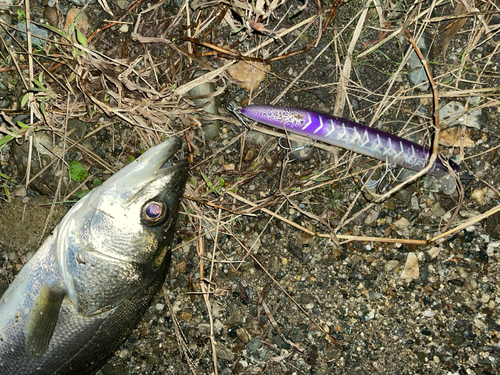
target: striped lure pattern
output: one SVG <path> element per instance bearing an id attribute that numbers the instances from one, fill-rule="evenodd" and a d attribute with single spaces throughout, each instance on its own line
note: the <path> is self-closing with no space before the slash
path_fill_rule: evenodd
<path id="1" fill-rule="evenodd" d="M 241 108 L 241 113 L 252 120 L 277 128 L 285 130 L 304 136 L 353 151 L 383 161 L 416 171 L 422 170 L 428 163 L 430 156 L 430 149 L 405 139 L 383 131 L 362 125 L 345 119 L 317 112 L 302 109 L 264 105 L 249 105 Z M 435 176 L 443 176 L 449 174 L 448 169 L 438 157 L 428 173 Z M 449 164 L 454 171 L 458 173 L 459 167 L 453 161 L 449 160 Z"/>

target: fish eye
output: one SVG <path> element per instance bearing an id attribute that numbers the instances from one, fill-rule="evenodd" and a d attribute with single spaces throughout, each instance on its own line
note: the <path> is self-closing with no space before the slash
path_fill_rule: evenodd
<path id="1" fill-rule="evenodd" d="M 168 208 L 166 204 L 162 202 L 150 201 L 143 206 L 142 213 L 142 217 L 144 224 L 150 226 L 154 226 L 160 224 L 166 216 L 167 212 L 168 212 Z"/>

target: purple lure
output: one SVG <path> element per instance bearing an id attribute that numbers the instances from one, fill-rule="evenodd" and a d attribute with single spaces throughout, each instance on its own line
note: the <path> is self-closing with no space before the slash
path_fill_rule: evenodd
<path id="1" fill-rule="evenodd" d="M 422 170 L 428 163 L 430 156 L 430 150 L 426 147 L 386 132 L 359 124 L 345 119 L 317 112 L 294 108 L 265 105 L 249 105 L 241 108 L 241 113 L 252 120 L 277 128 L 281 129 L 353 151 L 383 161 L 416 171 Z M 438 157 L 428 173 L 435 176 L 443 176 L 449 174 L 447 168 Z M 454 171 L 458 172 L 459 166 L 449 159 L 449 164 Z"/>

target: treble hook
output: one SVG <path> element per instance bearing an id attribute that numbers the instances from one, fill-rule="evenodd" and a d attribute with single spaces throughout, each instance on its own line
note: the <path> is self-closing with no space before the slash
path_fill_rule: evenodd
<path id="1" fill-rule="evenodd" d="M 284 150 L 291 153 L 298 151 L 300 151 L 306 148 L 313 147 L 316 142 L 316 140 L 312 139 L 309 140 L 309 144 L 295 148 L 285 146 L 281 143 L 283 138 L 284 139 L 287 137 L 285 136 L 281 136 L 280 138 L 279 136 L 278 142 L 279 146 Z"/>
<path id="2" fill-rule="evenodd" d="M 235 130 L 230 122 L 229 125 L 234 134 L 240 134 L 244 132 L 246 130 L 251 130 L 250 126 L 248 125 L 241 112 L 241 106 L 237 105 L 236 101 L 231 101 L 226 105 L 226 109 L 231 113 L 241 122 L 243 126 L 239 131 L 235 131 Z"/>
<path id="3" fill-rule="evenodd" d="M 363 182 L 364 179 L 368 173 L 368 171 L 363 174 L 361 178 L 361 182 L 367 187 L 371 189 L 372 188 L 374 187 L 377 192 L 377 193 L 382 194 L 385 192 L 390 183 L 390 181 L 386 181 L 388 182 L 383 186 L 381 186 L 384 181 L 389 174 L 397 167 L 397 165 L 392 163 L 386 163 L 386 168 L 381 177 L 377 180 L 373 182 L 368 184 Z"/>

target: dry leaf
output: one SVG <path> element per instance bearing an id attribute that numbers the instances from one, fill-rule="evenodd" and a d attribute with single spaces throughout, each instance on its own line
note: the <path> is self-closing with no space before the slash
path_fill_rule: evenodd
<path id="1" fill-rule="evenodd" d="M 255 4 L 255 9 L 256 13 L 260 15 L 264 14 L 264 9 L 265 1 L 263 0 L 257 0 Z"/>
<path id="2" fill-rule="evenodd" d="M 460 147 L 461 132 L 461 128 L 457 127 L 451 127 L 453 128 L 448 128 L 440 131 L 439 136 L 439 144 L 448 147 Z M 469 148 L 474 146 L 474 141 L 470 137 L 470 130 L 466 128 L 465 132 L 463 146 Z"/>
<path id="3" fill-rule="evenodd" d="M 272 31 L 267 29 L 262 23 L 251 20 L 249 20 L 249 24 L 252 29 L 257 31 L 265 35 L 270 35 L 272 36 L 276 34 L 276 33 Z"/>
<path id="4" fill-rule="evenodd" d="M 446 31 L 443 39 L 442 46 L 442 55 L 444 59 L 446 56 L 446 51 L 449 44 L 452 39 L 460 30 L 463 26 L 468 18 L 464 17 L 453 20 L 446 28 Z M 457 2 L 453 13 L 456 17 L 467 13 L 467 9 L 461 2 Z"/>
<path id="5" fill-rule="evenodd" d="M 238 63 L 231 66 L 226 71 L 235 79 L 239 81 L 241 86 L 249 91 L 253 91 L 257 89 L 260 84 L 266 77 L 266 73 L 270 71 L 270 67 L 264 63 L 256 62 L 251 62 L 239 61 Z"/>
<path id="6" fill-rule="evenodd" d="M 80 30 L 84 35 L 88 35 L 89 33 L 90 26 L 89 24 L 89 20 L 85 12 L 83 12 L 78 20 L 76 24 L 76 28 Z M 81 11 L 81 9 L 77 8 L 71 8 L 67 13 L 65 22 L 64 26 L 64 30 L 67 31 L 78 15 Z"/>

